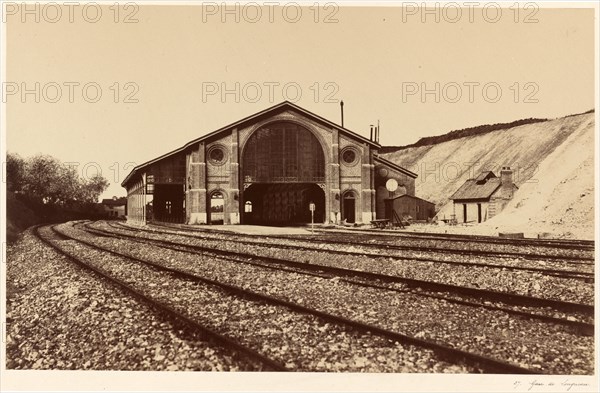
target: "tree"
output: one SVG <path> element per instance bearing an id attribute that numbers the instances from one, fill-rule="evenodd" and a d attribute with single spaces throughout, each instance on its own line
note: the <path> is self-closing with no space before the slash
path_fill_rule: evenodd
<path id="1" fill-rule="evenodd" d="M 11 153 L 7 153 L 6 172 L 7 191 L 12 192 L 21 192 L 24 183 L 25 169 L 25 161 L 17 154 Z"/>
<path id="2" fill-rule="evenodd" d="M 89 179 L 81 179 L 78 175 L 75 167 L 70 167 L 62 163 L 54 157 L 47 155 L 37 155 L 29 158 L 25 161 L 24 180 L 22 190 L 32 200 L 47 204 L 61 206 L 71 206 L 78 203 L 93 203 L 97 202 L 99 196 L 109 185 L 108 181 L 100 175 L 96 175 Z"/>
<path id="3" fill-rule="evenodd" d="M 98 202 L 99 196 L 108 188 L 109 184 L 108 180 L 101 176 L 97 174 L 91 178 L 81 182 L 80 188 L 79 201 L 87 203 L 94 203 Z"/>
<path id="4" fill-rule="evenodd" d="M 8 200 L 10 207 L 7 211 L 7 220 L 21 229 L 36 223 L 63 222 L 68 220 L 91 219 L 98 219 L 103 211 L 96 203 L 101 193 L 105 191 L 109 184 L 106 179 L 98 175 L 88 179 L 81 178 L 78 174 L 76 167 L 66 165 L 52 156 L 40 154 L 24 159 L 16 154 L 7 154 L 6 173 L 7 189 L 10 193 Z"/>
<path id="5" fill-rule="evenodd" d="M 63 204 L 70 199 L 69 195 L 72 191 L 73 187 L 73 183 L 77 184 L 78 180 L 75 171 L 64 167 L 58 159 L 48 155 L 37 155 L 26 159 L 26 165 L 25 182 L 23 190 L 30 199 L 40 201 L 45 204 Z"/>

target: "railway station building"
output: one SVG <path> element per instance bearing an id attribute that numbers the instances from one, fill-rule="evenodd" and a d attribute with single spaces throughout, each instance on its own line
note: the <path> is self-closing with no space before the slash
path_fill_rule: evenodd
<path id="1" fill-rule="evenodd" d="M 315 223 L 365 223 L 386 217 L 386 200 L 391 196 L 385 185 L 389 179 L 396 179 L 401 193 L 414 196 L 416 174 L 379 156 L 378 136 L 364 137 L 333 122 L 286 101 L 221 128 L 191 141 L 180 148 L 136 166 L 121 183 L 127 191 L 127 220 L 140 225 L 150 221 L 196 224 L 232 224 L 289 225 L 310 223 L 313 218 Z"/>

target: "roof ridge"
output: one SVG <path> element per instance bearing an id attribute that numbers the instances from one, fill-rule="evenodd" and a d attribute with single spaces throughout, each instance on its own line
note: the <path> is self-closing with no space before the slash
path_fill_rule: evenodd
<path id="1" fill-rule="evenodd" d="M 194 144 L 228 130 L 238 125 L 277 109 L 287 106 L 298 111 L 325 123 L 353 136 L 363 142 L 369 143 L 379 148 L 382 146 L 380 144 L 365 137 L 353 131 L 334 123 L 327 119 L 295 104 L 286 100 L 238 120 L 192 140 L 180 147 L 153 159 L 147 161 L 134 167 L 131 171 L 125 178 L 121 184 L 123 187 L 135 173 L 140 169 L 153 163 L 183 151 Z"/>

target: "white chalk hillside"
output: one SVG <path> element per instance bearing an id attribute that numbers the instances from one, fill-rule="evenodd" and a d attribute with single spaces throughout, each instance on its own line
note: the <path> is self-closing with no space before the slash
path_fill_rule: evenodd
<path id="1" fill-rule="evenodd" d="M 498 175 L 501 166 L 511 166 L 514 170 L 514 181 L 519 188 L 513 199 L 501 213 L 488 221 L 459 231 L 487 234 L 496 234 L 500 232 L 525 232 L 528 237 L 546 232 L 561 237 L 594 239 L 594 145 L 595 113 L 588 113 L 491 132 L 483 135 L 466 137 L 429 146 L 409 147 L 383 156 L 418 173 L 416 192 L 418 196 L 436 203 L 439 210 L 438 217 L 449 217 L 453 213 L 452 204 L 447 198 L 467 179 L 475 176 L 483 169 L 491 169 Z"/>

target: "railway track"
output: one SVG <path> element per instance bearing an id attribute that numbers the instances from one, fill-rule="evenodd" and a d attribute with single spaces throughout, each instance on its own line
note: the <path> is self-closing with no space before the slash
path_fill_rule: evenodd
<path id="1" fill-rule="evenodd" d="M 364 257 L 384 260 L 388 258 L 419 262 L 440 264 L 444 265 L 518 271 L 543 274 L 549 276 L 560 278 L 566 278 L 578 280 L 588 283 L 594 283 L 594 275 L 593 271 L 588 272 L 583 271 L 560 269 L 541 268 L 529 266 L 517 266 L 510 264 L 475 262 L 465 262 L 425 257 L 406 256 L 399 253 L 391 254 L 385 254 L 378 250 L 376 245 L 370 244 L 345 243 L 355 248 L 358 246 L 371 249 L 373 251 L 366 251 L 362 250 L 350 251 L 321 247 L 325 244 L 321 240 L 318 244 L 314 240 L 308 244 L 314 244 L 319 247 L 314 247 L 298 244 L 283 244 L 261 240 L 246 236 L 233 235 L 223 238 L 224 235 L 217 235 L 204 232 L 201 240 L 220 240 L 235 241 L 236 243 L 262 247 L 302 251 L 325 253 L 344 256 L 350 255 L 356 257 Z M 124 225 L 118 225 L 118 228 L 129 231 L 155 233 L 160 232 L 153 229 L 135 228 Z M 170 232 L 165 231 L 164 233 L 196 239 L 200 237 L 193 234 Z M 305 242 L 305 239 L 292 239 L 296 242 Z M 107 224 L 116 229 L 118 229 L 112 223 Z"/>
<path id="2" fill-rule="evenodd" d="M 439 247 L 440 246 L 430 247 L 418 246 L 403 244 L 394 244 L 398 241 L 403 240 L 394 238 L 392 242 L 388 241 L 384 242 L 377 242 L 372 240 L 358 239 L 354 235 L 352 240 L 348 240 L 348 234 L 356 234 L 356 233 L 348 231 L 337 237 L 331 235 L 332 231 L 320 230 L 320 233 L 327 235 L 318 237 L 308 235 L 304 236 L 274 235 L 269 235 L 268 238 L 273 239 L 280 239 L 290 241 L 302 241 L 310 243 L 316 243 L 325 242 L 342 246 L 357 246 L 371 248 L 376 247 L 380 250 L 431 252 L 437 252 L 462 256 L 505 258 L 538 261 L 542 260 L 551 261 L 565 261 L 571 264 L 594 265 L 594 257 L 582 255 L 563 255 L 532 253 L 509 251 L 473 250 Z M 197 228 L 192 229 L 171 224 L 161 223 L 152 223 L 152 226 L 186 231 L 192 233 L 200 233 L 214 236 L 215 233 L 221 233 L 236 237 L 240 239 L 249 239 L 256 238 L 256 236 L 246 235 L 225 230 L 220 230 Z M 126 228 L 132 228 L 131 226 L 120 223 L 115 225 Z M 374 238 L 383 237 L 391 238 L 391 236 L 379 235 Z M 341 232 L 333 232 L 335 236 Z M 593 248 L 583 251 L 593 251 Z M 513 245 L 520 245 L 515 242 Z M 114 224 L 109 223 L 112 227 Z"/>
<path id="3" fill-rule="evenodd" d="M 450 234 L 442 233 L 424 233 L 395 230 L 384 230 L 354 229 L 350 230 L 336 229 L 317 229 L 316 231 L 327 233 L 350 233 L 358 231 L 376 237 L 402 237 L 432 240 L 443 240 L 450 241 L 465 240 L 474 243 L 487 243 L 524 246 L 541 246 L 551 248 L 573 249 L 580 250 L 594 250 L 595 242 L 590 240 L 550 239 L 503 238 L 495 236 L 473 235 Z"/>
<path id="4" fill-rule="evenodd" d="M 82 268 L 92 271 L 94 274 L 129 294 L 141 302 L 145 303 L 152 309 L 172 320 L 186 326 L 190 331 L 195 332 L 205 340 L 229 349 L 253 362 L 263 365 L 258 370 L 273 371 L 286 371 L 285 367 L 281 364 L 261 354 L 256 351 L 233 340 L 201 324 L 167 304 L 156 300 L 148 296 L 132 286 L 127 282 L 111 275 L 106 271 L 90 264 L 75 255 L 61 248 L 52 241 L 51 237 L 42 235 L 40 230 L 44 225 L 39 225 L 34 228 L 34 233 L 39 240 L 61 254 L 67 257 Z M 54 225 L 49 227 L 53 236 L 60 240 L 71 240 L 73 239 L 56 230 Z"/>
<path id="5" fill-rule="evenodd" d="M 106 236 L 129 240 L 144 244 L 151 244 L 175 251 L 189 252 L 198 255 L 216 257 L 231 262 L 247 264 L 317 276 L 325 278 L 340 277 L 348 282 L 357 285 L 385 289 L 393 289 L 389 284 L 404 284 L 420 296 L 426 296 L 472 307 L 480 307 L 504 312 L 526 318 L 534 319 L 571 327 L 585 335 L 593 335 L 594 325 L 588 321 L 593 320 L 594 310 L 593 306 L 534 297 L 510 294 L 499 292 L 403 278 L 401 277 L 322 265 L 310 264 L 286 259 L 266 257 L 232 251 L 219 250 L 207 247 L 180 243 L 162 239 L 141 238 L 137 236 L 111 232 L 98 229 L 85 225 L 85 230 L 97 235 Z M 519 307 L 548 307 L 553 310 L 569 314 L 570 319 L 535 313 L 507 307 L 507 305 Z M 571 314 L 579 313 L 577 319 Z M 440 296 L 440 291 L 447 294 Z M 416 292 L 417 287 L 420 291 Z"/>
<path id="6" fill-rule="evenodd" d="M 474 353 L 461 350 L 434 342 L 388 330 L 374 325 L 367 324 L 338 315 L 332 314 L 299 304 L 268 295 L 255 292 L 239 287 L 166 266 L 141 258 L 135 257 L 68 236 L 71 241 L 76 241 L 101 252 L 110 254 L 120 258 L 127 259 L 140 265 L 146 266 L 177 278 L 220 288 L 230 294 L 255 301 L 263 302 L 268 304 L 287 308 L 295 312 L 312 316 L 332 324 L 341 325 L 358 332 L 375 336 L 432 351 L 441 359 L 455 363 L 462 363 L 484 372 L 520 374 L 538 374 L 538 371 L 526 368 L 500 360 Z"/>
<path id="7" fill-rule="evenodd" d="M 590 283 L 594 283 L 594 276 L 593 269 L 590 265 L 589 272 L 560 269 L 541 268 L 529 266 L 517 266 L 508 264 L 476 262 L 472 261 L 464 262 L 453 260 L 449 260 L 427 257 L 429 258 L 401 255 L 402 249 L 395 247 L 385 247 L 387 252 L 394 251 L 398 252 L 385 254 L 381 252 L 380 246 L 368 243 L 344 242 L 343 245 L 350 245 L 354 248 L 359 247 L 368 250 L 352 251 L 346 251 L 320 247 L 318 248 L 301 245 L 284 244 L 258 240 L 242 236 L 233 236 L 233 238 L 226 240 L 234 240 L 240 243 L 268 247 L 274 247 L 292 250 L 325 252 L 340 255 L 351 255 L 374 258 L 399 258 L 406 260 L 461 266 L 501 269 L 539 273 L 550 276 L 562 278 L 569 278 L 579 280 Z M 205 239 L 211 238 L 216 239 L 220 237 L 211 234 L 206 234 L 202 237 Z M 323 246 L 323 242 L 316 243 L 311 243 Z M 295 242 L 304 241 L 295 238 Z"/>

